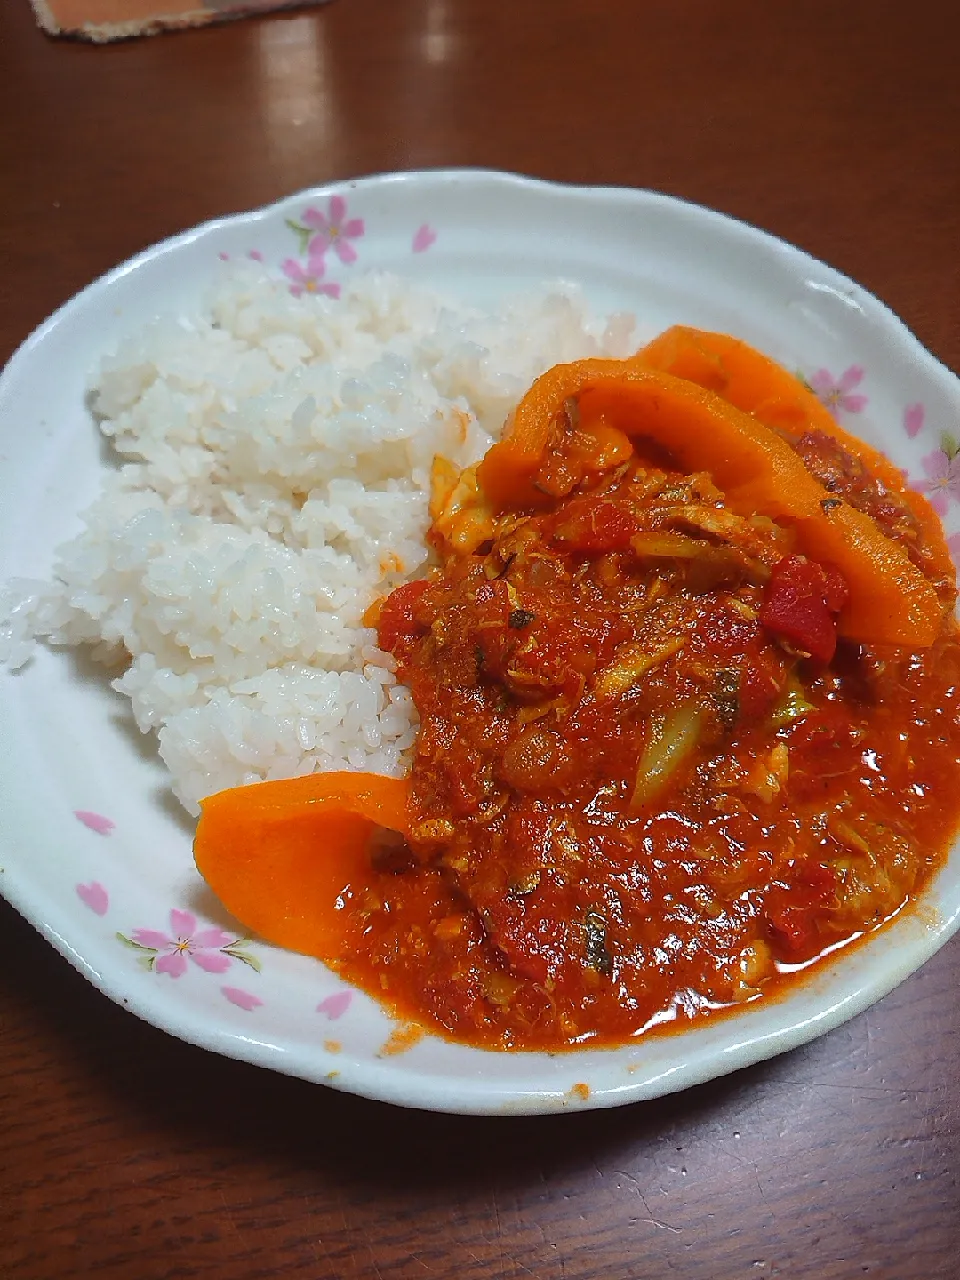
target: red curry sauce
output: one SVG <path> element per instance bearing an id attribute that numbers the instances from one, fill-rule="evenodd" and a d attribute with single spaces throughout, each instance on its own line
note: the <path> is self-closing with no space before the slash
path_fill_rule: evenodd
<path id="1" fill-rule="evenodd" d="M 732 513 L 707 474 L 680 475 L 661 454 L 598 470 L 566 444 L 577 434 L 573 415 L 557 426 L 546 511 L 495 516 L 484 542 L 465 554 L 436 536 L 443 563 L 428 579 L 398 588 L 381 609 L 378 634 L 412 692 L 421 720 L 412 773 L 415 817 L 409 842 L 385 838 L 373 849 L 371 874 L 344 895 L 352 924 L 340 971 L 406 1015 L 483 1046 L 554 1049 L 587 1043 L 621 1043 L 653 1027 L 708 1014 L 777 990 L 795 968 L 880 925 L 920 891 L 943 858 L 960 816 L 960 657 L 950 583 L 939 582 L 946 620 L 935 646 L 918 654 L 837 641 L 835 620 L 847 590 L 838 572 L 797 555 L 790 531 L 765 518 Z M 807 437 L 793 445 L 833 493 L 864 509 L 923 566 L 923 545 L 908 510 L 832 440 Z"/>

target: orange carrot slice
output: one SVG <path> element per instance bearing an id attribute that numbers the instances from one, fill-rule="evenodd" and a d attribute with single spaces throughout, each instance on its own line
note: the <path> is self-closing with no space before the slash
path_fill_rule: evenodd
<path id="1" fill-rule="evenodd" d="M 285 948 L 333 961 L 341 952 L 349 913 L 343 909 L 344 893 L 369 876 L 369 841 L 378 826 L 406 834 L 409 781 L 368 773 L 334 772 L 232 788 L 203 799 L 193 851 L 198 870 L 224 906 L 251 931 Z"/>
<path id="2" fill-rule="evenodd" d="M 569 399 L 576 398 L 583 389 L 595 382 L 615 381 L 621 378 L 629 362 L 596 358 L 552 367 L 536 380 L 520 402 L 501 441 L 490 448 L 477 467 L 477 480 L 486 495 L 497 510 L 545 505 L 543 495 L 536 490 L 533 481 L 545 457 L 555 416 Z"/>
<path id="3" fill-rule="evenodd" d="M 729 335 L 673 325 L 637 353 L 637 358 L 649 367 L 677 376 L 720 394 L 726 400 L 770 427 L 796 437 L 814 429 L 834 438 L 844 449 L 861 459 L 875 476 L 909 505 L 919 525 L 924 542 L 932 554 L 936 571 L 952 581 L 954 571 L 939 518 L 929 502 L 920 494 L 907 488 L 901 471 L 882 453 L 845 430 L 813 392 L 788 370 L 748 344 Z"/>
<path id="4" fill-rule="evenodd" d="M 490 449 L 478 469 L 478 480 L 491 502 L 501 510 L 539 504 L 535 480 L 549 443 L 553 422 L 568 400 L 575 398 L 583 424 L 600 420 L 619 429 L 632 439 L 647 438 L 666 448 L 683 469 L 709 471 L 735 510 L 766 515 L 796 527 L 799 548 L 815 559 L 835 565 L 847 580 L 851 594 L 838 622 L 842 635 L 873 643 L 893 643 L 919 649 L 932 643 L 941 629 L 942 609 L 934 588 L 910 561 L 904 547 L 883 535 L 872 520 L 834 498 L 812 478 L 797 455 L 775 431 L 702 386 L 647 367 L 636 359 L 625 361 L 593 359 L 553 368 L 535 382 L 518 406 L 508 436 Z"/>

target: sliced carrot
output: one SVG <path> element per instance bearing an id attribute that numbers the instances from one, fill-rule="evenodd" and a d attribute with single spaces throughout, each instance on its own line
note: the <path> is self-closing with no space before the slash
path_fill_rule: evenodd
<path id="1" fill-rule="evenodd" d="M 285 948 L 332 961 L 340 955 L 349 913 L 343 910 L 343 894 L 369 876 L 369 841 L 378 826 L 406 834 L 409 781 L 368 773 L 331 772 L 222 790 L 202 801 L 193 852 L 199 871 L 223 905 L 251 931 Z"/>
<path id="2" fill-rule="evenodd" d="M 899 490 L 904 488 L 902 475 L 882 453 L 843 429 L 819 398 L 794 374 L 745 342 L 729 335 L 677 325 L 670 327 L 638 352 L 636 358 L 648 366 L 698 384 L 721 395 L 725 400 L 770 426 L 794 434 L 816 429 L 832 437 L 866 463 L 870 470 L 887 484 Z"/>
<path id="3" fill-rule="evenodd" d="M 491 448 L 478 469 L 478 479 L 489 499 L 501 510 L 538 504 L 535 479 L 548 446 L 555 419 L 568 401 L 575 398 L 582 424 L 600 421 L 618 428 L 633 439 L 648 438 L 667 449 L 685 471 L 708 470 L 736 511 L 760 513 L 795 526 L 799 548 L 815 559 L 835 565 L 849 582 L 850 598 L 839 618 L 840 633 L 859 640 L 921 648 L 931 644 L 940 630 L 942 609 L 934 588 L 910 560 L 903 546 L 884 536 L 873 521 L 845 503 L 837 503 L 807 471 L 799 457 L 777 433 L 710 390 L 638 362 L 593 359 L 554 368 L 537 380 L 519 405 L 506 438 Z"/>
<path id="4" fill-rule="evenodd" d="M 845 450 L 860 458 L 877 478 L 907 502 L 916 518 L 926 545 L 932 553 L 936 571 L 951 581 L 954 573 L 941 522 L 928 500 L 905 485 L 903 474 L 884 454 L 845 430 L 818 398 L 799 378 L 747 343 L 728 335 L 681 326 L 672 326 L 636 354 L 649 367 L 681 377 L 719 394 L 726 400 L 770 427 L 796 437 L 808 431 L 819 431 L 835 439 Z"/>
<path id="5" fill-rule="evenodd" d="M 501 441 L 490 448 L 477 467 L 477 480 L 486 495 L 497 510 L 545 505 L 545 498 L 534 486 L 533 482 L 545 456 L 555 418 L 567 400 L 574 398 L 587 386 L 599 380 L 615 380 L 622 377 L 627 361 L 594 358 L 553 367 L 537 378 L 520 402 Z"/>

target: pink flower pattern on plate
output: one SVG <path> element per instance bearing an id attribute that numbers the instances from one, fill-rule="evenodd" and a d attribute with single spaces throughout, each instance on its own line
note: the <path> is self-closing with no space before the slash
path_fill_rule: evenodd
<path id="1" fill-rule="evenodd" d="M 938 449 L 923 457 L 921 462 L 926 478 L 918 483 L 917 487 L 928 496 L 932 506 L 942 517 L 947 510 L 950 500 L 960 501 L 960 455 L 955 453 L 951 455 L 943 449 Z"/>
<path id="2" fill-rule="evenodd" d="M 302 215 L 303 225 L 315 233 L 308 243 L 308 253 L 311 258 L 316 255 L 323 256 L 330 247 L 345 265 L 353 264 L 358 256 L 355 248 L 350 242 L 363 236 L 365 232 L 364 220 L 360 218 L 346 218 L 347 204 L 343 196 L 335 195 L 330 198 L 327 215 L 313 207 L 307 208 Z"/>
<path id="3" fill-rule="evenodd" d="M 103 885 L 96 881 L 92 881 L 87 884 L 79 883 L 75 886 L 76 892 L 81 901 L 92 911 L 99 916 L 104 916 L 109 908 L 109 894 Z"/>
<path id="4" fill-rule="evenodd" d="M 822 368 L 815 371 L 809 379 L 809 385 L 812 391 L 831 412 L 835 414 L 839 411 L 851 413 L 860 413 L 866 406 L 869 399 L 863 394 L 854 394 L 854 389 L 862 382 L 865 370 L 860 365 L 852 365 L 836 378 L 829 370 Z"/>
<path id="5" fill-rule="evenodd" d="M 424 223 L 419 227 L 414 236 L 412 242 L 412 253 L 422 253 L 431 247 L 435 242 L 437 238 L 437 232 L 430 224 Z"/>
<path id="6" fill-rule="evenodd" d="M 324 1012 L 329 1020 L 336 1020 L 340 1018 L 349 1006 L 352 1000 L 352 991 L 339 991 L 327 997 L 317 1005 L 317 1012 Z"/>
<path id="7" fill-rule="evenodd" d="M 925 417 L 925 406 L 921 403 L 911 403 L 905 407 L 903 415 L 903 426 L 908 438 L 913 439 L 918 435 L 923 426 Z"/>
<path id="8" fill-rule="evenodd" d="M 297 297 L 301 296 L 304 292 L 325 294 L 335 299 L 340 297 L 340 285 L 332 282 L 327 283 L 323 282 L 325 271 L 325 262 L 322 254 L 309 256 L 305 266 L 294 259 L 286 259 L 282 264 L 282 270 L 290 281 L 290 293 Z"/>
<path id="9" fill-rule="evenodd" d="M 236 1006 L 249 1012 L 263 1005 L 263 1001 L 259 997 L 240 988 L 229 986 L 222 986 L 221 992 L 227 1000 Z"/>
<path id="10" fill-rule="evenodd" d="M 98 813 L 90 811 L 78 810 L 73 814 L 84 826 L 100 835 L 109 835 L 116 825 L 112 819 Z"/>
<path id="11" fill-rule="evenodd" d="M 280 266 L 289 283 L 290 293 L 297 298 L 306 293 L 321 294 L 337 299 L 341 296 L 341 284 L 327 278 L 328 250 L 332 250 L 343 266 L 357 262 L 358 254 L 355 242 L 366 234 L 365 220 L 360 217 L 348 217 L 347 201 L 343 195 L 333 195 L 328 202 L 326 212 L 313 205 L 303 210 L 300 220 L 285 218 L 285 226 L 297 237 L 298 257 L 285 259 Z M 438 231 L 430 223 L 424 222 L 414 232 L 411 243 L 412 253 L 419 254 L 430 248 L 437 241 Z M 265 261 L 263 251 L 249 248 L 245 256 L 261 264 Z M 225 262 L 231 257 L 227 252 L 220 252 L 219 257 Z"/>
<path id="12" fill-rule="evenodd" d="M 245 940 L 236 938 L 216 927 L 198 930 L 196 918 L 191 912 L 174 908 L 170 913 L 170 934 L 146 928 L 135 929 L 129 937 L 117 934 L 119 940 L 143 953 L 142 959 L 148 969 L 178 979 L 188 970 L 188 959 L 201 969 L 211 973 L 224 973 L 236 958 L 259 972 L 260 962 L 243 951 Z"/>

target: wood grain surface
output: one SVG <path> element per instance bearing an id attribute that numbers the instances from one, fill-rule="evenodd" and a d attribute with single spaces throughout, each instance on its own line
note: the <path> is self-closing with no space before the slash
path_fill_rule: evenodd
<path id="1" fill-rule="evenodd" d="M 136 1021 L 95 992 L 8 907 L 0 906 L 0 1275 L 6 1280 L 302 1277 L 417 1280 L 421 1277 L 689 1280 L 842 1279 L 956 1280 L 960 1273 L 960 938 L 870 1012 L 803 1049 L 681 1096 L 611 1112 L 528 1120 L 462 1119 L 398 1111 L 208 1055 Z M 101 272 L 153 241 L 214 215 L 247 208 L 326 180 L 406 167 L 480 164 L 574 182 L 644 185 L 701 202 L 773 231 L 853 276 L 891 305 L 945 364 L 960 370 L 960 10 L 953 3 L 777 4 L 746 0 L 335 0 L 328 8 L 101 48 L 49 41 L 36 29 L 26 0 L 0 4 L 0 360 L 55 307 Z"/>

